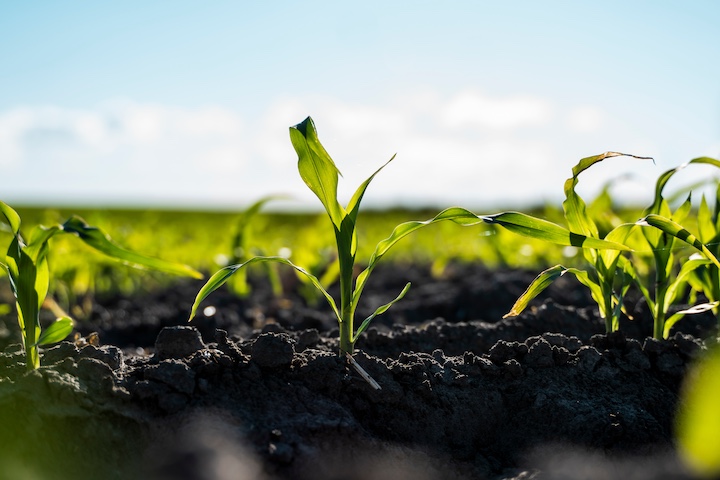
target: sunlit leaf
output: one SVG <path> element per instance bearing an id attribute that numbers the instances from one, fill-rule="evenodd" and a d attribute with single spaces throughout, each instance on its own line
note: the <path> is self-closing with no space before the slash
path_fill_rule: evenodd
<path id="1" fill-rule="evenodd" d="M 301 177 L 306 184 L 321 201 L 335 227 L 339 230 L 345 214 L 344 210 L 337 200 L 337 191 L 339 171 L 328 153 L 319 141 L 313 120 L 308 116 L 304 121 L 290 128 L 290 135 L 292 144 L 298 156 L 298 169 Z"/>
<path id="2" fill-rule="evenodd" d="M 73 326 L 73 322 L 71 318 L 67 317 L 61 317 L 44 329 L 37 342 L 37 345 L 46 345 L 62 341 L 72 332 Z"/>
<path id="3" fill-rule="evenodd" d="M 443 221 L 451 221 L 466 226 L 481 224 L 484 220 L 468 210 L 458 207 L 452 207 L 442 211 L 431 219 L 424 221 L 412 221 L 403 223 L 395 227 L 395 228 L 389 237 L 379 242 L 376 247 L 365 270 L 361 272 L 356 281 L 355 290 L 353 294 L 352 301 L 353 308 L 357 305 L 362 292 L 370 274 L 382 257 L 396 244 L 404 237 L 424 227 Z"/>
<path id="4" fill-rule="evenodd" d="M 89 226 L 84 220 L 77 216 L 72 215 L 61 227 L 64 231 L 75 235 L 90 246 L 104 254 L 130 266 L 138 268 L 150 268 L 161 271 L 178 275 L 196 278 L 203 278 L 202 274 L 189 266 L 143 255 L 127 250 L 115 244 L 109 236 L 98 228 Z"/>
<path id="5" fill-rule="evenodd" d="M 703 244 L 707 244 L 715 237 L 717 233 L 710 209 L 704 195 L 703 195 L 699 206 L 697 215 L 698 233 L 698 237 Z"/>
<path id="6" fill-rule="evenodd" d="M 666 293 L 664 309 L 666 312 L 670 307 L 671 305 L 677 301 L 682 289 L 687 285 L 689 276 L 697 269 L 705 265 L 711 264 L 711 261 L 706 258 L 703 257 L 699 258 L 692 258 L 684 262 L 680 270 L 673 281 L 669 285 Z"/>
<path id="7" fill-rule="evenodd" d="M 400 293 L 395 299 L 390 302 L 379 307 L 368 317 L 363 321 L 353 337 L 352 342 L 356 342 L 359 337 L 369 326 L 372 320 L 376 317 L 386 312 L 390 307 L 403 298 L 410 288 L 412 283 L 407 283 L 406 285 Z"/>
<path id="8" fill-rule="evenodd" d="M 572 232 L 556 224 L 542 219 L 518 212 L 505 212 L 503 213 L 481 217 L 485 222 L 500 225 L 514 233 L 564 246 L 572 246 L 584 248 L 603 249 L 612 249 L 622 251 L 633 251 L 629 247 L 621 244 L 587 236 Z"/>
<path id="9" fill-rule="evenodd" d="M 290 266 L 310 280 L 317 289 L 322 292 L 338 319 L 342 320 L 334 300 L 321 284 L 316 277 L 302 268 L 294 264 L 289 260 L 283 257 L 275 256 L 256 256 L 241 264 L 227 266 L 218 271 L 206 282 L 197 295 L 191 309 L 189 320 L 190 321 L 194 318 L 201 302 L 207 298 L 210 294 L 222 286 L 231 277 L 238 271 L 254 263 L 270 262 L 274 262 Z"/>
<path id="10" fill-rule="evenodd" d="M 19 233 L 21 222 L 20 218 L 16 211 L 6 204 L 0 200 L 0 214 L 2 214 L 2 217 L 0 217 L 0 221 L 4 221 L 10 226 L 13 233 L 15 236 Z"/>
<path id="11" fill-rule="evenodd" d="M 542 271 L 531 283 L 524 292 L 515 302 L 510 311 L 503 316 L 503 318 L 516 316 L 526 309 L 530 302 L 540 294 L 558 278 L 567 273 L 569 269 L 560 264 Z"/>
<path id="12" fill-rule="evenodd" d="M 720 268 L 720 262 L 702 243 L 699 239 L 686 229 L 680 225 L 664 217 L 658 215 L 650 214 L 636 223 L 641 226 L 652 226 L 687 243 L 700 251 L 718 267 Z"/>

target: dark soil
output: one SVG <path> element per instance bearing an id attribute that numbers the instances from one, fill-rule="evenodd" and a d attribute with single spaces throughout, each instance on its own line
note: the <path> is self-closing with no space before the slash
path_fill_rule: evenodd
<path id="1" fill-rule="evenodd" d="M 537 272 L 487 270 L 479 266 L 454 265 L 438 280 L 425 268 L 392 266 L 377 270 L 367 288 L 358 320 L 395 296 L 408 280 L 414 283 L 407 297 L 378 319 L 358 343 L 355 360 L 382 388 L 376 391 L 345 358 L 338 357 L 337 324 L 324 304 L 313 306 L 296 294 L 298 286 L 288 277 L 284 298 L 273 298 L 264 282 L 256 282 L 252 295 L 244 301 L 221 290 L 210 296 L 197 319 L 187 326 L 189 308 L 202 282 L 180 283 L 166 290 L 129 297 L 99 296 L 90 317 L 79 325 L 81 335 L 98 332 L 102 346 L 65 342 L 44 351 L 40 370 L 26 374 L 19 346 L 14 316 L 4 317 L 8 332 L 0 364 L 0 479 L 369 479 L 692 478 L 674 453 L 673 428 L 679 393 L 690 362 L 703 350 L 702 339 L 716 335 L 715 319 L 705 314 L 681 322 L 669 341 L 650 340 L 651 322 L 642 302 L 630 301 L 626 306 L 636 319 L 622 324 L 620 333 L 607 335 L 585 288 L 564 276 L 530 309 L 517 318 L 502 318 Z"/>

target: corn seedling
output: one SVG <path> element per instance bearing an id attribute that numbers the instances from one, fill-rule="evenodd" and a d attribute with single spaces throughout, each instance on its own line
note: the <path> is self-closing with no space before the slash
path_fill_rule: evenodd
<path id="1" fill-rule="evenodd" d="M 250 258 L 255 254 L 262 255 L 262 251 L 258 248 L 253 246 L 253 227 L 258 214 L 263 206 L 270 201 L 282 198 L 278 196 L 269 196 L 260 199 L 254 203 L 241 213 L 236 223 L 235 232 L 232 239 L 231 248 L 232 254 L 225 265 L 242 263 Z M 242 270 L 236 274 L 228 284 L 233 292 L 242 298 L 246 298 L 251 292 L 251 288 L 247 278 L 247 270 Z M 282 295 L 282 287 L 277 270 L 273 264 L 266 264 L 266 273 L 271 284 L 273 292 L 276 296 Z"/>
<path id="2" fill-rule="evenodd" d="M 484 222 L 502 226 L 518 234 L 541 239 L 562 245 L 607 248 L 628 249 L 621 245 L 573 233 L 553 223 L 517 212 L 507 212 L 486 216 L 479 216 L 463 208 L 453 207 L 444 210 L 429 220 L 405 222 L 396 226 L 390 236 L 378 243 L 365 269 L 355 278 L 353 273 L 357 248 L 356 225 L 361 201 L 370 182 L 394 157 L 381 167 L 359 186 L 346 207 L 342 207 L 337 198 L 339 170 L 320 142 L 312 118 L 308 118 L 290 129 L 291 142 L 298 156 L 298 168 L 301 178 L 322 203 L 334 229 L 340 273 L 340 307 L 325 289 L 319 279 L 303 268 L 282 257 L 254 257 L 241 264 L 227 266 L 215 273 L 200 290 L 191 309 L 190 320 L 194 317 L 201 302 L 239 270 L 249 265 L 260 262 L 276 262 L 290 266 L 303 275 L 323 294 L 338 320 L 340 328 L 340 354 L 353 354 L 355 343 L 375 317 L 385 312 L 405 295 L 410 287 L 409 282 L 392 301 L 379 307 L 355 329 L 354 324 L 355 311 L 369 276 L 383 256 L 404 237 L 424 227 L 443 221 L 451 221 L 463 226 L 473 226 Z"/>
<path id="3" fill-rule="evenodd" d="M 663 189 L 672 176 L 689 165 L 694 164 L 712 165 L 720 168 L 720 161 L 706 157 L 700 157 L 678 167 L 664 172 L 657 180 L 653 204 L 644 211 L 645 218 L 637 224 L 644 226 L 652 226 L 657 228 L 643 228 L 642 233 L 652 252 L 654 263 L 654 295 L 650 295 L 650 289 L 644 286 L 638 275 L 634 275 L 638 286 L 651 310 L 653 318 L 653 337 L 658 338 L 667 337 L 672 326 L 687 313 L 698 313 L 707 309 L 707 305 L 697 305 L 691 309 L 680 311 L 668 318 L 668 311 L 684 292 L 693 273 L 701 267 L 708 273 L 706 291 L 713 299 L 718 299 L 717 272 L 717 267 L 712 264 L 712 260 L 718 252 L 710 250 L 703 244 L 712 243 L 717 231 L 704 198 L 698 212 L 699 240 L 681 226 L 692 210 L 691 195 L 673 213 L 668 202 L 663 196 Z M 673 278 L 673 270 L 676 263 L 674 250 L 677 237 L 701 251 L 706 257 L 695 256 L 684 262 L 678 273 Z M 688 241 L 691 237 L 697 241 Z"/>
<path id="4" fill-rule="evenodd" d="M 47 228 L 42 226 L 35 227 L 27 241 L 20 231 L 21 219 L 15 210 L 0 201 L 0 220 L 9 226 L 13 236 L 4 261 L 0 265 L 8 273 L 12 290 L 16 299 L 17 315 L 25 351 L 27 370 L 33 370 L 40 366 L 38 347 L 60 341 L 67 337 L 73 328 L 73 320 L 66 316 L 59 318 L 43 330 L 40 323 L 39 313 L 49 289 L 49 273 L 47 256 L 49 249 L 49 240 L 57 234 L 64 233 L 74 235 L 93 248 L 110 257 L 132 266 L 150 268 L 181 275 L 202 278 L 200 273 L 187 266 L 141 255 L 124 249 L 115 244 L 104 232 L 88 225 L 80 217 L 72 216 L 65 223 Z"/>
<path id="5" fill-rule="evenodd" d="M 681 225 L 661 215 L 650 214 L 637 222 L 638 225 L 645 227 L 654 227 L 662 233 L 681 240 L 698 250 L 704 258 L 695 257 L 685 262 L 678 275 L 681 279 L 670 286 L 678 289 L 694 270 L 700 267 L 712 265 L 712 268 L 720 268 L 720 262 L 714 254 L 693 234 Z M 717 303 L 706 303 L 678 312 L 666 321 L 664 316 L 654 318 L 654 337 L 659 338 L 667 337 L 671 326 L 679 320 L 684 315 L 698 313 L 716 308 Z M 666 311 L 675 295 L 669 287 L 663 303 Z M 647 299 L 649 295 L 646 288 L 643 292 Z"/>
<path id="6" fill-rule="evenodd" d="M 532 300 L 550 285 L 554 280 L 567 273 L 573 274 L 584 285 L 589 288 L 593 298 L 598 305 L 600 315 L 605 320 L 606 332 L 618 330 L 623 304 L 623 299 L 631 284 L 632 276 L 631 270 L 626 258 L 621 255 L 622 250 L 631 250 L 626 244 L 635 224 L 621 224 L 611 229 L 603 239 L 624 246 L 624 249 L 606 249 L 589 246 L 583 250 L 583 255 L 590 266 L 587 270 L 556 265 L 540 273 L 523 294 L 519 297 L 506 317 L 520 314 Z M 640 159 L 650 159 L 614 152 L 608 152 L 603 154 L 584 158 L 572 168 L 572 177 L 567 179 L 564 186 L 565 198 L 563 205 L 563 212 L 571 232 L 595 239 L 601 239 L 597 224 L 589 214 L 585 202 L 577 193 L 575 189 L 578 183 L 578 176 L 593 165 L 610 157 L 627 156 Z"/>
<path id="7" fill-rule="evenodd" d="M 698 235 L 700 240 L 716 258 L 720 257 L 720 185 L 717 185 L 714 210 L 711 211 L 704 195 L 703 196 L 697 213 Z M 698 292 L 702 292 L 708 301 L 708 305 L 715 315 L 720 326 L 720 270 L 713 264 L 709 262 L 696 269 L 689 275 L 688 282 L 693 287 L 693 299 Z M 690 258 L 703 258 L 698 253 Z"/>

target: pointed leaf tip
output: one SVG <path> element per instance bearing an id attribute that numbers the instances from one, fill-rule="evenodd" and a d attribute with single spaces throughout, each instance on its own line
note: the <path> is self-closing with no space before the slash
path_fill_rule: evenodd
<path id="1" fill-rule="evenodd" d="M 308 128 L 309 126 L 311 130 L 315 130 L 314 123 L 311 117 L 309 116 L 304 119 L 304 120 L 293 127 L 290 127 L 296 129 L 300 131 L 301 132 L 303 136 L 307 136 Z"/>

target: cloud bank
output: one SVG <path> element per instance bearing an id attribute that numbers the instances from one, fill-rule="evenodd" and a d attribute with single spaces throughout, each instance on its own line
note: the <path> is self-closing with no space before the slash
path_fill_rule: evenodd
<path id="1" fill-rule="evenodd" d="M 578 158 L 615 148 L 610 144 L 598 150 L 594 145 L 612 137 L 628 148 L 655 148 L 647 139 L 635 139 L 614 128 L 608 113 L 593 105 L 563 106 L 548 99 L 524 95 L 496 98 L 472 88 L 447 97 L 430 91 L 407 93 L 381 105 L 359 104 L 324 96 L 279 98 L 258 117 L 248 118 L 240 112 L 218 106 L 191 108 L 113 100 L 90 109 L 75 109 L 52 106 L 26 106 L 0 112 L 0 167 L 4 172 L 4 190 L 7 201 L 141 205 L 145 204 L 208 207 L 239 207 L 267 194 L 283 193 L 295 196 L 300 204 L 317 205 L 297 174 L 296 157 L 288 138 L 288 127 L 312 114 L 322 141 L 343 173 L 341 196 L 348 198 L 358 185 L 396 152 L 398 158 L 373 182 L 365 201 L 376 206 L 402 205 L 445 206 L 460 204 L 470 206 L 523 205 L 561 197 L 563 181 Z M 608 176 L 618 173 L 617 166 L 588 180 L 590 186 L 598 187 Z M 649 154 L 640 149 L 630 153 Z"/>

